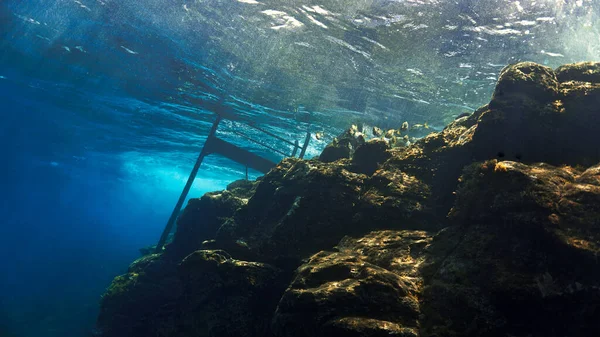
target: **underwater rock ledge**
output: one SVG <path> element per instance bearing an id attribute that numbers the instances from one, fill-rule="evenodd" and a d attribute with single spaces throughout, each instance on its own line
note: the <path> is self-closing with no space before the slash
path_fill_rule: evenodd
<path id="1" fill-rule="evenodd" d="M 116 277 L 102 299 L 96 330 L 104 337 L 169 336 L 253 337 L 458 336 L 600 336 L 600 136 L 600 63 L 581 63 L 561 66 L 556 70 L 528 62 L 507 66 L 501 73 L 491 102 L 468 116 L 457 119 L 439 133 L 433 133 L 405 147 L 396 147 L 383 137 L 369 140 L 351 129 L 336 139 L 318 160 L 286 159 L 256 182 L 238 181 L 223 190 L 190 201 L 179 219 L 174 239 L 161 254 L 147 255 L 133 262 L 127 274 Z"/>

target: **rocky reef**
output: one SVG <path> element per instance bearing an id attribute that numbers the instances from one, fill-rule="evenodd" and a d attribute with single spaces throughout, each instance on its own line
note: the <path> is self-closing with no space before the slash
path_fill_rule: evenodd
<path id="1" fill-rule="evenodd" d="M 127 274 L 117 276 L 103 297 L 97 327 L 101 337 L 171 336 L 251 337 L 508 336 L 600 336 L 600 63 L 581 63 L 562 66 L 555 70 L 533 63 L 517 63 L 502 70 L 491 103 L 449 124 L 445 129 L 399 148 L 383 137 L 367 140 L 353 127 L 335 140 L 317 160 L 286 159 L 255 182 L 242 181 L 231 184 L 225 191 L 215 192 L 191 200 L 181 215 L 173 241 L 159 254 L 145 255 L 131 265 Z"/>

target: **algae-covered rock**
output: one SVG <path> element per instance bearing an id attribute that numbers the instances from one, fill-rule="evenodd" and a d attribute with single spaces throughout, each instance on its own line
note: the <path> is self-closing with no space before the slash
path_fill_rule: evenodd
<path id="1" fill-rule="evenodd" d="M 424 232 L 388 232 L 374 232 L 359 240 L 347 238 L 341 243 L 338 252 L 322 252 L 313 256 L 298 269 L 293 281 L 282 297 L 273 320 L 273 328 L 276 336 L 288 337 L 323 336 L 418 336 L 418 320 L 420 313 L 418 298 L 420 279 L 416 268 L 407 267 L 412 255 L 417 256 L 428 240 L 428 235 Z M 394 260 L 401 256 L 403 261 Z"/>
<path id="2" fill-rule="evenodd" d="M 186 308 L 182 315 L 180 325 L 187 332 L 183 335 L 180 330 L 176 334 L 189 336 L 269 336 L 271 315 L 279 299 L 280 293 L 284 290 L 283 283 L 278 279 L 281 275 L 281 271 L 267 264 L 232 259 L 225 251 L 206 251 L 200 250 L 189 255 L 179 264 L 179 275 L 184 285 L 185 297 L 179 304 L 179 308 Z"/>
<path id="3" fill-rule="evenodd" d="M 365 135 L 359 131 L 357 127 L 354 125 L 338 136 L 329 144 L 328 144 L 319 157 L 319 160 L 326 163 L 333 162 L 340 159 L 347 159 L 351 158 L 357 148 L 361 145 L 365 143 Z"/>
<path id="4" fill-rule="evenodd" d="M 174 237 L 173 243 L 168 245 L 166 248 L 168 254 L 176 259 L 180 259 L 194 251 L 201 248 L 202 242 L 214 238 L 218 230 L 225 221 L 229 217 L 238 209 L 247 203 L 247 199 L 251 196 L 255 187 L 256 183 L 244 180 L 240 180 L 230 184 L 226 191 L 213 192 L 207 193 L 199 199 L 190 199 L 177 221 L 177 230 Z"/>
<path id="5" fill-rule="evenodd" d="M 419 336 L 423 337 L 482 336 L 600 336 L 600 302 L 600 138 L 600 85 L 596 63 L 573 64 L 553 69 L 531 63 L 518 63 L 503 69 L 491 102 L 468 116 L 458 118 L 440 132 L 428 134 L 406 148 L 393 145 L 410 127 L 378 132 L 381 136 L 370 140 L 354 126 L 335 140 L 317 160 L 285 159 L 257 182 L 235 182 L 226 191 L 210 193 L 189 203 L 179 219 L 175 238 L 162 254 L 151 254 L 135 261 L 125 275 L 117 277 L 102 299 L 98 327 L 102 337 L 139 336 L 255 336 Z"/>
<path id="6" fill-rule="evenodd" d="M 501 159 L 516 160 L 523 160 L 529 162 L 538 161 L 542 158 L 550 159 L 554 154 L 555 150 L 566 130 L 560 130 L 566 126 L 561 123 L 559 96 L 559 84 L 553 69 L 528 62 L 507 66 L 501 73 L 488 110 L 481 114 L 472 138 L 473 151 L 479 160 L 483 160 L 496 157 Z"/>
<path id="7" fill-rule="evenodd" d="M 161 337 L 176 336 L 269 336 L 271 315 L 286 284 L 279 279 L 282 275 L 278 269 L 263 263 L 234 260 L 224 251 L 208 251 L 200 250 L 189 255 L 177 265 L 163 265 L 166 260 L 160 255 L 145 257 L 135 262 L 130 269 L 129 273 L 116 278 L 102 299 L 102 307 L 97 326 L 103 336 L 157 336 Z"/>
<path id="8" fill-rule="evenodd" d="M 561 146 L 556 148 L 556 151 L 562 152 L 565 156 L 569 156 L 569 163 L 577 163 L 588 166 L 595 163 L 600 156 L 600 149 L 598 137 L 594 137 L 600 127 L 600 72 L 600 63 L 581 63 L 570 66 L 563 66 L 556 71 L 562 72 L 566 81 L 561 83 L 560 89 L 561 97 L 560 104 L 563 118 L 562 122 L 568 131 L 561 134 Z"/>
<path id="9" fill-rule="evenodd" d="M 371 174 L 377 169 L 378 165 L 382 163 L 389 158 L 389 150 L 392 148 L 397 148 L 405 146 L 410 143 L 409 139 L 415 139 L 407 135 L 401 136 L 401 131 L 397 129 L 389 129 L 384 131 L 377 127 L 373 127 L 371 132 L 362 133 L 356 125 L 352 125 L 351 127 L 335 138 L 326 147 L 318 158 L 320 161 L 328 163 L 343 159 L 351 159 L 354 165 L 351 169 L 359 173 Z"/>
<path id="10" fill-rule="evenodd" d="M 501 72 L 490 104 L 490 108 L 495 109 L 505 108 L 516 109 L 523 109 L 532 106 L 544 105 L 554 101 L 558 92 L 558 82 L 556 75 L 552 69 L 532 62 L 522 62 L 505 67 Z"/>
<path id="11" fill-rule="evenodd" d="M 520 163 L 490 161 L 473 165 L 466 171 L 451 217 L 456 225 L 439 233 L 428 248 L 423 274 L 425 285 L 422 295 L 421 336 L 592 336 L 600 334 L 600 271 L 597 258 L 600 246 L 600 225 L 596 200 L 600 195 L 600 189 L 595 180 L 586 178 L 597 174 L 597 169 L 583 174 L 569 167 L 558 168 L 544 164 L 526 165 Z"/>
<path id="12" fill-rule="evenodd" d="M 414 176 L 396 168 L 379 169 L 365 184 L 364 192 L 360 195 L 360 201 L 354 211 L 353 222 L 359 227 L 373 230 L 378 229 L 436 229 L 439 225 L 436 220 L 436 214 L 429 201 L 431 197 L 431 192 L 428 185 Z"/>
<path id="13" fill-rule="evenodd" d="M 354 166 L 356 172 L 371 175 L 376 171 L 380 164 L 381 164 L 391 157 L 389 151 L 390 147 L 388 142 L 380 139 L 375 139 L 367 142 L 356 149 L 354 154 L 352 157 L 352 163 Z"/>
<path id="14" fill-rule="evenodd" d="M 235 222 L 231 224 L 227 231 L 221 231 L 216 240 L 237 240 L 241 239 L 260 255 L 267 257 L 294 257 L 298 259 L 309 256 L 313 253 L 333 246 L 348 232 L 354 232 L 361 229 L 350 226 L 353 214 L 350 210 L 358 203 L 365 176 L 348 171 L 343 165 L 334 163 L 328 164 L 317 161 L 305 161 L 294 159 L 286 159 L 264 177 L 256 189 L 255 193 L 246 206 L 235 215 Z"/>
<path id="15" fill-rule="evenodd" d="M 596 82 L 560 82 L 552 69 L 527 62 L 508 66 L 502 71 L 492 101 L 467 117 L 461 118 L 451 123 L 441 132 L 428 135 L 406 149 L 392 152 L 392 158 L 382 165 L 383 171 L 397 168 L 413 175 L 430 186 L 433 207 L 441 206 L 440 211 L 450 208 L 454 198 L 452 194 L 463 167 L 473 162 L 496 158 L 500 160 L 512 160 L 527 163 L 544 162 L 554 165 L 564 164 L 590 166 L 600 161 L 600 139 L 596 134 L 600 127 L 600 91 Z M 595 77 L 587 77 L 591 81 Z"/>
<path id="16" fill-rule="evenodd" d="M 141 258 L 132 263 L 127 273 L 116 277 L 101 299 L 101 307 L 97 323 L 97 329 L 103 336 L 120 337 L 158 335 L 158 336 L 167 336 L 159 331 L 168 331 L 172 325 L 171 321 L 173 313 L 173 308 L 177 307 L 183 292 L 182 284 L 176 274 L 176 265 L 165 259 L 161 255 L 153 254 Z"/>
<path id="17" fill-rule="evenodd" d="M 569 64 L 561 66 L 556 69 L 556 73 L 557 79 L 561 82 L 577 81 L 581 82 L 585 82 L 600 83 L 600 62 L 578 62 L 580 63 Z"/>
<path id="18" fill-rule="evenodd" d="M 551 69 L 527 63 L 520 63 L 508 67 L 501 73 L 489 110 L 482 114 L 473 135 L 473 151 L 479 160 L 492 158 L 494 149 L 499 159 L 517 160 L 530 163 L 537 162 L 544 162 L 552 164 L 591 165 L 600 160 L 599 141 L 595 134 L 600 126 L 600 111 L 597 106 L 600 101 L 600 84 L 596 81 L 595 70 L 598 66 L 590 63 L 565 66 L 558 69 L 558 80 Z"/>
<path id="19" fill-rule="evenodd" d="M 425 219 L 430 217 L 430 211 L 426 205 L 429 194 L 428 186 L 412 176 L 396 170 L 379 171 L 371 177 L 350 171 L 354 165 L 343 160 L 332 163 L 323 163 L 317 160 L 305 161 L 287 158 L 263 178 L 249 202 L 234 215 L 234 220 L 223 225 L 212 247 L 234 247 L 233 242 L 243 241 L 249 250 L 243 256 L 253 252 L 259 260 L 281 265 L 276 260 L 283 259 L 284 268 L 295 268 L 301 260 L 321 250 L 334 247 L 344 235 L 363 235 L 376 229 L 426 228 L 428 224 Z"/>

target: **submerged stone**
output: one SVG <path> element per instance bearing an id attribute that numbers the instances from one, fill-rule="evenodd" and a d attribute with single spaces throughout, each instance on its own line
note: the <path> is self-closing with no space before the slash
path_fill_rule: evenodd
<path id="1" fill-rule="evenodd" d="M 389 152 L 390 147 L 387 141 L 379 139 L 374 139 L 358 147 L 355 152 L 352 158 L 352 164 L 356 167 L 356 171 L 363 174 L 372 175 L 380 165 L 392 156 Z"/>
<path id="2" fill-rule="evenodd" d="M 455 225 L 439 233 L 428 248 L 427 261 L 422 269 L 425 285 L 422 296 L 423 315 L 421 335 L 466 336 L 504 336 L 508 335 L 555 336 L 592 336 L 600 333 L 600 325 L 595 323 L 600 317 L 600 272 L 597 267 L 597 256 L 600 246 L 600 222 L 590 220 L 589 215 L 597 218 L 598 206 L 591 202 L 580 203 L 582 196 L 569 195 L 569 190 L 586 190 L 585 194 L 593 199 L 600 196 L 600 189 L 595 185 L 582 185 L 578 181 L 590 175 L 567 167 L 559 168 L 544 164 L 527 165 L 508 161 L 491 161 L 472 165 L 465 173 L 451 217 Z M 577 204 L 577 213 L 569 207 Z"/>
<path id="3" fill-rule="evenodd" d="M 577 81 L 582 82 L 600 83 L 600 62 L 581 62 L 579 63 L 569 64 L 558 67 L 556 70 L 557 79 L 561 82 Z"/>
<path id="4" fill-rule="evenodd" d="M 519 111 L 524 108 L 531 106 L 545 105 L 553 101 L 557 95 L 558 91 L 558 81 L 554 72 L 551 68 L 547 67 L 531 62 L 521 62 L 506 67 L 501 71 L 490 105 L 491 110 L 505 107 Z"/>
<path id="5" fill-rule="evenodd" d="M 140 336 L 283 337 L 324 336 L 449 336 L 600 336 L 600 271 L 598 260 L 600 249 L 600 139 L 596 134 L 600 127 L 600 84 L 597 80 L 597 64 L 587 63 L 563 66 L 555 70 L 532 63 L 520 63 L 504 68 L 490 104 L 450 123 L 443 131 L 427 135 L 406 148 L 391 146 L 397 131 L 382 133 L 384 137 L 369 141 L 355 126 L 336 139 L 317 160 L 285 159 L 257 182 L 235 182 L 226 191 L 209 193 L 190 202 L 179 219 L 174 241 L 160 254 L 151 254 L 134 261 L 126 275 L 117 276 L 103 298 L 97 326 L 103 337 Z"/>
<path id="6" fill-rule="evenodd" d="M 172 244 L 167 245 L 166 250 L 167 254 L 175 259 L 180 259 L 200 248 L 203 241 L 207 240 L 214 239 L 217 231 L 226 219 L 238 209 L 247 203 L 249 197 L 253 192 L 256 183 L 242 180 L 233 183 L 228 186 L 228 190 L 216 192 L 207 193 L 200 198 L 190 200 L 179 217 L 177 223 L 177 229 Z"/>

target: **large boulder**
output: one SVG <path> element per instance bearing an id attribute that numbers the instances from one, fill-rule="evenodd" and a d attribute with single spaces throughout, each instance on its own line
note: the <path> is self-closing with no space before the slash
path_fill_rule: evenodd
<path id="1" fill-rule="evenodd" d="M 97 326 L 100 333 L 104 336 L 126 337 L 213 336 L 269 336 L 271 315 L 285 287 L 285 281 L 280 280 L 283 274 L 276 268 L 266 264 L 232 259 L 227 252 L 200 250 L 189 255 L 176 265 L 170 264 L 166 265 L 160 255 L 146 256 L 133 263 L 127 274 L 115 278 L 102 299 L 102 304 Z"/>
<path id="2" fill-rule="evenodd" d="M 556 69 L 556 74 L 558 81 L 562 83 L 571 81 L 584 82 L 596 83 L 600 83 L 600 62 L 578 62 L 580 63 L 569 64 L 561 66 Z"/>
<path id="3" fill-rule="evenodd" d="M 590 166 L 600 161 L 600 138 L 596 136 L 600 127 L 600 83 L 596 75 L 600 63 L 588 63 L 563 66 L 555 72 L 550 68 L 527 62 L 507 66 L 501 73 L 491 103 L 482 107 L 469 116 L 461 118 L 451 123 L 441 132 L 428 135 L 408 148 L 392 152 L 393 156 L 381 166 L 384 171 L 395 167 L 415 176 L 431 187 L 432 208 L 440 207 L 440 211 L 449 209 L 454 199 L 453 192 L 463 168 L 471 163 L 496 158 L 500 160 L 511 160 L 527 163 L 545 162 L 554 165 L 575 165 Z"/>
<path id="4" fill-rule="evenodd" d="M 280 337 L 359 336 L 371 337 L 382 336 L 396 336 L 415 337 L 419 335 L 418 320 L 420 315 L 419 294 L 422 283 L 418 270 L 419 256 L 430 239 L 429 233 L 418 231 L 382 231 L 371 233 L 359 240 L 347 237 L 339 244 L 337 252 L 322 252 L 313 256 L 297 270 L 294 280 L 283 295 L 273 319 L 273 327 L 275 335 Z"/>
<path id="5" fill-rule="evenodd" d="M 355 172 L 362 173 L 368 175 L 372 175 L 379 167 L 383 163 L 391 157 L 389 141 L 381 139 L 373 139 L 360 146 L 356 149 L 352 158 L 352 162 Z"/>
<path id="6" fill-rule="evenodd" d="M 319 157 L 319 160 L 326 163 L 334 162 L 340 159 L 350 159 L 353 155 L 356 149 L 366 142 L 365 135 L 359 131 L 357 126 L 353 125 L 348 129 L 333 139 L 333 141 L 325 147 Z"/>
<path id="7" fill-rule="evenodd" d="M 316 160 L 306 161 L 294 159 L 285 159 L 263 178 L 246 207 L 242 208 L 233 216 L 233 220 L 226 223 L 220 228 L 216 240 L 222 245 L 210 246 L 222 248 L 233 245 L 234 241 L 242 241 L 257 259 L 277 265 L 283 268 L 297 267 L 301 259 L 307 258 L 316 252 L 334 247 L 344 235 L 360 236 L 377 229 L 426 228 L 430 223 L 426 220 L 431 218 L 430 211 L 426 205 L 429 194 L 428 186 L 412 176 L 397 170 L 378 171 L 370 177 L 350 171 L 354 164 L 344 161 L 324 163 Z"/>
<path id="8" fill-rule="evenodd" d="M 281 299 L 273 320 L 273 332 L 280 337 L 329 336 L 595 336 L 600 332 L 600 274 L 597 257 L 600 250 L 600 165 L 581 172 L 569 167 L 555 167 L 545 164 L 527 165 L 509 161 L 499 162 L 494 160 L 472 165 L 465 172 L 451 216 L 452 225 L 436 234 L 416 230 L 376 231 L 357 239 L 345 237 L 333 251 L 317 253 L 298 269 L 293 280 Z"/>
<path id="9" fill-rule="evenodd" d="M 228 186 L 227 190 L 207 193 L 200 198 L 194 198 L 190 199 L 177 221 L 177 228 L 172 243 L 166 246 L 166 253 L 175 260 L 179 260 L 196 250 L 201 248 L 204 241 L 214 239 L 217 231 L 230 216 L 238 209 L 247 203 L 248 199 L 253 192 L 256 183 L 243 180 L 232 183 Z"/>
<path id="10" fill-rule="evenodd" d="M 176 325 L 180 328 L 167 336 L 179 335 L 184 336 L 225 336 L 229 337 L 260 336 L 268 337 L 270 333 L 270 320 L 281 293 L 284 289 L 286 277 L 283 282 L 279 279 L 282 275 L 280 270 L 267 264 L 255 262 L 243 261 L 232 259 L 225 251 L 209 251 L 199 250 L 189 255 L 180 263 L 178 273 L 182 281 L 185 297 L 178 303 L 178 308 L 181 312 L 180 322 Z"/>
<path id="11" fill-rule="evenodd" d="M 216 241 L 230 241 L 241 240 L 247 244 L 250 249 L 267 260 L 274 259 L 294 259 L 298 261 L 318 251 L 335 245 L 347 231 L 353 232 L 360 229 L 349 226 L 353 215 L 351 210 L 358 202 L 366 176 L 347 171 L 345 166 L 337 163 L 328 164 L 317 161 L 306 161 L 290 158 L 283 161 L 263 178 L 247 205 L 233 216 L 234 221 L 225 224 L 219 231 Z"/>
<path id="12" fill-rule="evenodd" d="M 99 315 L 97 321 L 97 330 L 102 336 L 121 337 L 129 337 L 154 335 L 167 336 L 159 331 L 170 331 L 174 322 L 172 318 L 175 310 L 183 293 L 183 285 L 176 274 L 177 268 L 176 264 L 158 254 L 144 256 L 132 263 L 127 273 L 116 277 L 102 297 Z"/>
<path id="13" fill-rule="evenodd" d="M 591 165 L 600 160 L 599 143 L 596 133 L 600 125 L 600 84 L 597 73 L 598 64 L 590 63 L 562 66 L 557 71 L 558 77 L 551 69 L 529 63 L 520 63 L 507 67 L 501 74 L 494 95 L 487 111 L 481 115 L 473 135 L 473 151 L 481 161 L 493 157 L 494 149 L 498 158 L 522 161 L 530 163 L 543 161 L 550 164 Z"/>
<path id="14" fill-rule="evenodd" d="M 490 105 L 490 109 L 525 110 L 531 109 L 537 112 L 539 108 L 552 103 L 557 97 L 559 84 L 556 75 L 552 69 L 532 62 L 521 62 L 506 67 L 501 71 Z"/>
<path id="15" fill-rule="evenodd" d="M 600 275 L 597 257 L 600 252 L 600 191 L 598 166 L 582 173 L 570 167 L 555 167 L 545 164 L 528 165 L 508 161 L 498 162 L 494 160 L 473 165 L 466 170 L 451 217 L 455 225 L 444 230 L 436 236 L 427 250 L 427 261 L 422 270 L 425 286 L 421 295 L 421 309 L 424 315 L 421 321 L 421 336 L 595 336 L 600 334 Z"/>

